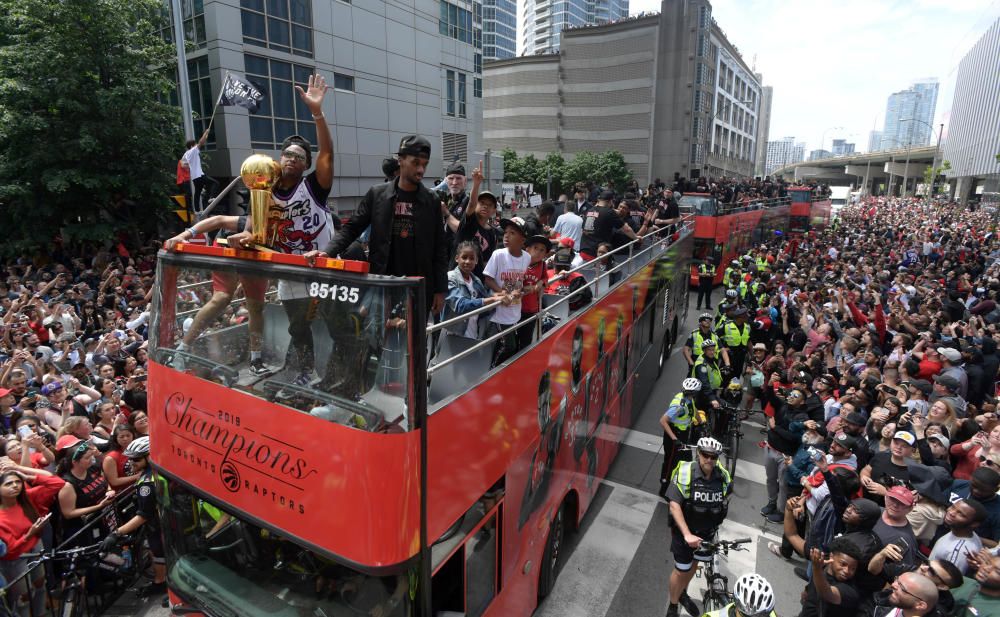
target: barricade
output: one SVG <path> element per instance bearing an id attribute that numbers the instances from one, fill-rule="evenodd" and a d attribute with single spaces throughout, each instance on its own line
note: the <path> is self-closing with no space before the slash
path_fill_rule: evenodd
<path id="1" fill-rule="evenodd" d="M 113 556 L 104 561 L 92 558 L 81 580 L 80 590 L 76 597 L 76 606 L 71 612 L 63 606 L 63 590 L 73 583 L 74 573 L 61 571 L 66 564 L 56 561 L 39 563 L 0 589 L 0 617 L 96 617 L 108 609 L 129 587 L 133 586 L 151 563 L 142 550 L 143 534 L 140 529 L 128 546 L 132 556 L 132 567 L 126 568 L 119 557 Z M 130 487 L 117 495 L 113 502 L 100 511 L 88 516 L 82 528 L 57 544 L 56 552 L 94 544 L 104 537 L 111 525 L 121 525 L 135 514 L 134 488 Z M 38 612 L 36 606 L 39 602 L 23 602 L 22 592 L 26 585 L 32 590 L 31 581 L 39 578 L 39 569 L 44 569 L 45 608 Z M 37 560 L 38 551 L 33 551 L 29 563 Z M 59 508 L 57 501 L 52 508 Z M 46 547 L 45 554 L 52 550 Z"/>

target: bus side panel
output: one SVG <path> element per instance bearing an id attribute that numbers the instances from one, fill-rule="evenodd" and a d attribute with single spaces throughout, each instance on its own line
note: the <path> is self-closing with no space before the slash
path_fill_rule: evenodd
<path id="1" fill-rule="evenodd" d="M 657 349 L 666 329 L 664 322 L 672 325 L 680 306 L 686 306 L 686 280 L 692 244 L 688 235 L 595 304 L 548 335 L 530 351 L 430 416 L 428 422 L 428 534 L 434 539 L 506 472 L 502 590 L 487 614 L 528 616 L 535 607 L 540 562 L 553 516 L 567 494 L 576 493 L 579 517 L 586 511 L 617 452 L 627 426 L 631 423 L 633 404 L 642 404 L 652 384 L 644 384 L 640 394 L 636 374 L 642 352 Z M 654 317 L 652 331 L 636 324 L 635 317 L 643 315 Z M 646 379 L 655 380 L 655 371 Z"/>

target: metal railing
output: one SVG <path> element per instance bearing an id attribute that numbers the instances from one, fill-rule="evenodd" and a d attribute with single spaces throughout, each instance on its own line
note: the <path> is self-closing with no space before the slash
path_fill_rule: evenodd
<path id="1" fill-rule="evenodd" d="M 463 351 L 428 367 L 427 372 L 431 374 L 471 355 L 527 324 L 535 324 L 536 334 L 540 339 L 541 327 L 545 320 L 553 316 L 553 309 L 591 288 L 594 303 L 613 289 L 609 284 L 604 294 L 596 293 L 602 281 L 621 271 L 658 246 L 665 250 L 675 242 L 693 232 L 694 216 L 683 216 L 679 222 L 668 227 L 675 227 L 676 231 L 637 251 L 635 250 L 645 239 L 665 233 L 663 228 L 652 231 L 593 260 L 567 270 L 547 279 L 546 285 L 566 278 L 570 275 L 588 269 L 593 269 L 599 260 L 609 258 L 628 250 L 629 258 L 612 268 L 597 273 L 593 280 L 589 281 L 579 289 L 564 296 L 549 306 L 542 308 L 532 317 L 509 326 Z M 428 335 L 454 325 L 462 323 L 472 317 L 494 310 L 494 306 L 484 306 L 427 327 Z M 677 239 L 672 238 L 677 233 Z"/>
<path id="2" fill-rule="evenodd" d="M 58 570 L 58 563 L 50 561 L 36 565 L 0 589 L 0 617 L 18 616 L 43 617 L 65 617 L 59 612 L 62 608 L 60 600 L 64 582 L 63 573 Z M 95 561 L 88 570 L 94 573 L 88 577 L 84 577 L 79 588 L 78 607 L 72 614 L 78 617 L 97 617 L 109 608 L 143 573 L 141 565 L 145 561 L 141 559 L 142 531 L 134 536 L 131 548 L 134 564 L 131 569 L 125 569 L 110 562 Z M 56 545 L 56 552 L 95 543 L 95 531 L 102 539 L 107 529 L 109 520 L 122 524 L 132 516 L 135 506 L 133 486 L 117 495 L 112 503 L 101 510 L 89 515 L 82 528 Z M 36 610 L 35 593 L 45 594 L 42 611 Z M 32 583 L 40 578 L 44 580 L 44 585 L 38 590 Z M 28 590 L 28 602 L 22 602 L 23 590 Z M 60 507 L 56 501 L 52 508 Z"/>

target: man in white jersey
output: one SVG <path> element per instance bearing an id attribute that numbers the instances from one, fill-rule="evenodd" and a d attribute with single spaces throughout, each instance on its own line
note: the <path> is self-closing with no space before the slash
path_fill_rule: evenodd
<path id="1" fill-rule="evenodd" d="M 310 77 L 307 91 L 296 84 L 295 89 L 315 120 L 319 150 L 314 171 L 305 175 L 312 162 L 311 144 L 298 134 L 286 138 L 282 144 L 280 163 L 281 177 L 272 189 L 273 201 L 281 207 L 280 219 L 270 221 L 269 226 L 275 233 L 270 247 L 284 253 L 303 254 L 322 248 L 333 239 L 334 232 L 331 214 L 326 205 L 333 179 L 333 148 L 331 135 L 322 108 L 327 87 L 324 77 L 318 74 Z M 278 286 L 278 295 L 288 316 L 290 340 L 286 362 L 299 369 L 294 381 L 297 385 L 308 385 L 314 378 L 315 354 L 310 324 L 314 299 L 310 297 L 305 283 L 281 280 Z M 250 246 L 253 221 L 249 221 L 245 231 L 230 238 L 230 246 Z M 325 303 L 318 308 L 321 313 L 330 309 Z M 330 321 L 326 320 L 333 337 L 335 329 Z"/>

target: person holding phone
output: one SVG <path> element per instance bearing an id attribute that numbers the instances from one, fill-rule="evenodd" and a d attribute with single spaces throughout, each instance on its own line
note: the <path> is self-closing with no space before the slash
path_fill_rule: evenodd
<path id="1" fill-rule="evenodd" d="M 885 509 L 873 528 L 874 533 L 879 537 L 884 548 L 873 557 L 869 564 L 869 573 L 886 576 L 888 580 L 902 572 L 911 571 L 917 564 L 917 540 L 907 518 L 915 504 L 914 492 L 904 486 L 894 486 L 885 493 Z"/>
<path id="2" fill-rule="evenodd" d="M 13 591 L 22 602 L 32 601 L 32 614 L 43 614 L 45 599 L 44 587 L 45 569 L 40 567 L 32 571 L 29 588 L 28 577 L 21 578 L 27 571 L 28 560 L 22 555 L 35 549 L 43 549 L 41 535 L 51 516 L 51 510 L 58 494 L 65 482 L 47 471 L 14 465 L 5 461 L 0 464 L 0 540 L 7 546 L 7 553 L 0 561 L 0 572 L 7 581 L 18 581 Z"/>

